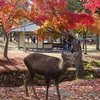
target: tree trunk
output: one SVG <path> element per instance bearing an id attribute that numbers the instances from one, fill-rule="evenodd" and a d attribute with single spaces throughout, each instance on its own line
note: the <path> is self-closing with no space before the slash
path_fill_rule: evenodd
<path id="1" fill-rule="evenodd" d="M 98 33 L 96 36 L 96 50 L 99 50 L 99 40 L 100 36 L 99 38 L 100 35 Z"/>
<path id="2" fill-rule="evenodd" d="M 6 38 L 6 42 L 4 50 L 4 57 L 8 59 L 8 47 L 9 39 L 9 35 L 7 35 Z"/>
<path id="3" fill-rule="evenodd" d="M 73 43 L 73 47 L 75 52 L 79 52 L 79 54 L 75 62 L 76 72 L 76 78 L 84 78 L 85 77 L 85 73 L 83 64 L 82 55 L 81 45 L 76 43 L 76 40 L 73 40 L 72 43 Z"/>
<path id="4" fill-rule="evenodd" d="M 10 33 L 10 42 L 12 42 L 12 33 Z"/>
<path id="5" fill-rule="evenodd" d="M 4 41 L 6 40 L 6 33 L 4 29 L 3 25 L 1 25 L 3 33 Z"/>
<path id="6" fill-rule="evenodd" d="M 87 45 L 86 36 L 86 32 L 84 35 L 84 46 L 85 46 L 84 50 L 84 54 L 87 54 Z"/>
<path id="7" fill-rule="evenodd" d="M 84 33 L 83 35 L 83 50 L 84 48 L 84 42 L 85 44 Z"/>
<path id="8" fill-rule="evenodd" d="M 7 34 L 3 33 L 4 38 L 4 42 L 6 39 L 6 35 Z"/>
<path id="9" fill-rule="evenodd" d="M 83 40 L 83 50 L 84 48 L 84 38 Z"/>
<path id="10" fill-rule="evenodd" d="M 82 55 L 81 45 L 79 44 L 77 44 L 77 48 L 79 48 L 79 55 L 77 59 L 76 60 L 76 73 L 77 71 L 76 76 L 78 78 L 84 78 L 85 77 L 85 73 L 83 64 Z"/>
<path id="11" fill-rule="evenodd" d="M 3 56 L 8 59 L 8 48 L 9 38 L 9 34 L 6 33 L 4 29 L 3 25 L 1 26 L 3 31 L 4 36 L 4 40 L 6 40 L 5 46 L 4 49 Z"/>
<path id="12" fill-rule="evenodd" d="M 23 51 L 26 52 L 26 48 L 25 37 L 25 30 L 23 33 L 23 38 L 24 44 Z"/>

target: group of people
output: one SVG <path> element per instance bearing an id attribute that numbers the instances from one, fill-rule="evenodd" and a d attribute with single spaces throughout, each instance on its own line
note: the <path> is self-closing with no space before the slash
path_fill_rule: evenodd
<path id="1" fill-rule="evenodd" d="M 71 51 L 72 49 L 72 44 L 70 38 L 67 39 L 67 41 L 65 37 L 63 40 L 63 50 L 66 50 Z"/>

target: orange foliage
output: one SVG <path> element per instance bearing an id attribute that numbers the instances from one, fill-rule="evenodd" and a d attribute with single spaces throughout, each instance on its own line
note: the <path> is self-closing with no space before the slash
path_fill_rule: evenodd
<path id="1" fill-rule="evenodd" d="M 20 27 L 16 24 L 13 24 L 12 27 L 13 28 L 17 28 Z"/>
<path id="2" fill-rule="evenodd" d="M 16 23 L 18 24 L 20 19 L 23 18 L 25 18 L 26 15 L 27 17 L 29 16 L 25 14 L 27 14 L 25 10 L 20 7 L 28 1 L 26 0 L 7 0 L 5 1 L 0 1 L 0 10 L 1 14 L 0 14 L 2 17 L 1 18 L 3 27 L 4 27 L 5 32 L 6 32 L 10 33 L 11 29 L 11 26 Z M 12 26 L 15 27 L 15 26 L 16 25 Z"/>
<path id="3" fill-rule="evenodd" d="M 27 14 L 24 10 L 20 9 L 16 9 L 13 15 L 14 20 L 15 19 L 24 18 L 26 15 Z"/>
<path id="4" fill-rule="evenodd" d="M 2 23 L 4 27 L 5 32 L 6 32 L 10 33 L 11 31 L 11 27 L 10 29 L 9 23 L 5 15 L 4 14 L 3 12 L 2 15 Z"/>
<path id="5" fill-rule="evenodd" d="M 69 11 L 66 9 L 68 5 L 68 1 L 66 0 L 32 0 L 32 5 L 30 13 L 30 16 L 31 20 L 37 24 L 39 23 L 40 25 L 44 25 L 47 21 L 51 23 L 49 27 L 48 25 L 46 26 L 58 31 L 64 30 L 65 31 L 69 29 L 75 29 L 76 27 L 76 23 L 78 23 L 84 26 L 86 26 L 94 23 L 94 20 L 92 16 L 88 14 L 83 14 L 85 13 L 84 10 L 81 14 L 77 13 L 74 13 L 70 11 Z"/>
<path id="6" fill-rule="evenodd" d="M 93 25 L 89 26 L 89 29 L 95 33 L 98 34 L 100 34 L 100 18 L 98 14 L 97 13 L 93 13 L 92 16 L 94 17 L 95 23 Z"/>
<path id="7" fill-rule="evenodd" d="M 75 11 L 75 13 L 80 14 L 80 20 L 78 21 L 80 22 L 76 24 L 76 30 L 86 32 L 84 31 L 91 30 L 93 26 L 93 25 L 95 22 L 94 17 L 91 15 L 86 13 L 84 9 L 81 13 L 80 13 L 77 11 Z M 94 29 L 94 28 L 93 27 L 93 29 Z"/>
<path id="8" fill-rule="evenodd" d="M 10 4 L 14 4 L 15 6 L 16 2 L 19 4 L 24 4 L 24 3 L 28 1 L 26 0 L 6 0 L 6 2 Z"/>

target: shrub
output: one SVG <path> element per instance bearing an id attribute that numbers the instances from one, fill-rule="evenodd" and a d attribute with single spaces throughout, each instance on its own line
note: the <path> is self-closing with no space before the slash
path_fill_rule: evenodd
<path id="1" fill-rule="evenodd" d="M 100 61 L 83 61 L 83 65 L 85 66 L 85 69 L 91 69 L 100 68 Z"/>
<path id="2" fill-rule="evenodd" d="M 27 70 L 19 71 L 9 70 L 11 71 L 5 72 L 0 73 L 0 86 L 11 86 L 11 87 L 15 86 L 19 86 L 23 85 L 24 81 L 23 80 L 26 75 L 28 72 Z M 66 81 L 70 81 L 75 79 L 76 77 L 76 70 L 68 70 L 67 72 L 60 77 L 60 82 Z M 85 70 L 85 74 L 89 80 L 89 78 L 90 78 L 94 78 L 92 77 L 96 78 L 100 78 L 100 70 Z M 34 84 L 37 85 L 45 85 L 45 78 L 44 77 L 40 75 L 36 75 L 34 79 Z M 92 74 L 93 76 L 93 77 L 91 76 Z"/>

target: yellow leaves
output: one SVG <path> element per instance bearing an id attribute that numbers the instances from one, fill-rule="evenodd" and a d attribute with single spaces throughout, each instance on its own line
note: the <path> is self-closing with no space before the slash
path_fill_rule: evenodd
<path id="1" fill-rule="evenodd" d="M 53 24 L 49 21 L 46 21 L 44 24 L 45 27 L 49 27 Z"/>
<path id="2" fill-rule="evenodd" d="M 85 14 L 86 14 L 86 11 L 85 10 L 81 10 L 83 11 L 80 13 Z"/>
<path id="3" fill-rule="evenodd" d="M 83 9 L 81 13 L 77 12 L 79 11 L 77 10 L 75 11 L 74 12 L 74 13 L 79 14 L 86 14 L 86 11 L 84 10 Z"/>
<path id="4" fill-rule="evenodd" d="M 76 11 L 73 12 L 77 14 L 79 13 L 77 9 Z"/>
<path id="5" fill-rule="evenodd" d="M 45 32 L 43 31 L 46 31 L 44 27 L 40 27 L 37 31 L 37 35 L 41 35 Z"/>
<path id="6" fill-rule="evenodd" d="M 52 38 L 56 39 L 60 37 L 60 35 L 58 34 L 52 34 Z"/>

